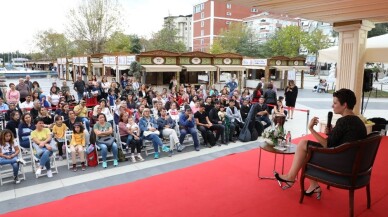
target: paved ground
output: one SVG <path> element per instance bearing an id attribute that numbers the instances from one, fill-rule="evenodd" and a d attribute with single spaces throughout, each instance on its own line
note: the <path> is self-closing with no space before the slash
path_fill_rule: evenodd
<path id="1" fill-rule="evenodd" d="M 109 165 L 108 169 L 103 170 L 100 166 L 93 168 L 88 168 L 86 172 L 79 171 L 75 173 L 67 170 L 66 161 L 59 162 L 59 174 L 54 174 L 53 178 L 42 177 L 37 180 L 31 172 L 31 166 L 27 167 L 27 180 L 18 185 L 11 184 L 6 184 L 0 187 L 0 213 L 3 213 L 63 198 L 70 195 L 137 180 L 174 170 L 187 167 L 233 153 L 247 151 L 257 147 L 257 142 L 244 143 L 238 142 L 225 146 L 202 149 L 198 152 L 193 151 L 193 146 L 188 147 L 183 153 L 177 154 L 170 158 L 163 154 L 161 159 L 154 160 L 150 156 L 146 158 L 146 161 L 138 163 L 131 163 L 127 162 L 121 163 L 116 169 Z M 327 112 L 331 110 L 331 106 L 332 96 L 329 94 L 312 92 L 312 88 L 318 81 L 318 77 L 306 76 L 305 83 L 305 89 L 299 91 L 296 108 L 309 110 L 309 118 L 316 116 L 322 119 L 326 119 Z M 307 112 L 298 112 L 294 114 L 294 119 L 286 122 L 285 126 L 286 130 L 290 130 L 293 137 L 298 137 L 306 134 Z M 365 114 L 366 117 L 383 117 L 388 119 L 388 114 L 384 108 L 388 104 L 388 99 L 370 99 Z M 53 80 L 44 79 L 41 83 L 44 89 L 48 88 Z M 281 90 L 278 95 L 282 95 Z"/>

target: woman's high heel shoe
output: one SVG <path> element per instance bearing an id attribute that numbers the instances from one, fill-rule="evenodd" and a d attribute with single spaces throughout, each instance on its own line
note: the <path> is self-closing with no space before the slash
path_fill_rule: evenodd
<path id="1" fill-rule="evenodd" d="M 278 182 L 280 186 L 283 190 L 285 190 L 293 186 L 293 185 L 295 181 L 291 181 L 282 179 L 276 171 L 274 171 L 274 175 Z M 282 183 L 285 183 L 284 187 L 283 185 L 282 187 Z"/>
<path id="2" fill-rule="evenodd" d="M 322 191 L 320 187 L 321 186 L 317 186 L 314 190 L 310 191 L 311 192 L 304 191 L 304 195 L 308 196 L 312 196 L 315 192 L 316 193 L 316 197 L 319 201 L 320 200 Z"/>

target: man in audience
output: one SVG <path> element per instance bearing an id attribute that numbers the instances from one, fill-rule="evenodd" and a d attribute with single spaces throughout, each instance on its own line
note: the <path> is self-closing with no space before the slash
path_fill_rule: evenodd
<path id="1" fill-rule="evenodd" d="M 212 99 L 213 98 L 209 96 L 209 97 L 206 98 L 205 104 L 205 108 L 206 114 L 210 115 L 209 114 L 209 113 L 214 107 Z"/>
<path id="2" fill-rule="evenodd" d="M 41 106 L 41 104 L 39 100 L 38 99 L 33 102 L 33 107 L 30 111 L 31 117 L 32 115 L 32 120 L 35 120 L 38 116 Z"/>
<path id="3" fill-rule="evenodd" d="M 213 133 L 211 129 L 212 124 L 210 121 L 208 114 L 206 114 L 205 109 L 205 105 L 203 104 L 201 104 L 199 110 L 194 115 L 195 120 L 197 127 L 197 128 L 200 132 L 204 141 L 204 146 L 211 147 L 215 145 L 216 144 L 211 144 L 211 142 L 209 136 L 210 133 Z"/>
<path id="4" fill-rule="evenodd" d="M 34 107 L 32 100 L 31 102 L 31 97 L 29 94 L 27 97 L 26 95 L 25 101 L 22 103 L 21 103 L 19 107 L 20 107 L 20 108 L 23 112 L 24 114 L 27 110 L 28 111 Z"/>
<path id="5" fill-rule="evenodd" d="M 31 90 L 27 84 L 25 84 L 23 78 L 19 78 L 19 83 L 20 84 L 16 85 L 16 90 L 18 90 L 20 94 L 20 101 L 21 103 L 25 101 L 27 96 L 29 96 L 31 92 Z"/>
<path id="6" fill-rule="evenodd" d="M 264 121 L 266 124 L 263 126 L 264 128 L 265 129 L 270 126 L 271 126 L 271 122 L 269 118 L 268 107 L 264 102 L 265 100 L 264 96 L 261 96 L 259 100 L 258 106 L 256 108 L 258 109 L 255 111 L 256 115 L 256 121 L 260 121 L 258 122 Z"/>
<path id="7" fill-rule="evenodd" d="M 214 104 L 214 108 L 209 112 L 209 119 L 212 124 L 211 130 L 216 131 L 216 139 L 214 140 L 218 141 L 221 135 L 221 143 L 223 144 L 227 144 L 225 139 L 224 130 L 225 132 L 225 127 L 220 119 L 218 115 L 218 113 L 220 110 L 221 103 L 220 101 L 216 101 Z"/>
<path id="8" fill-rule="evenodd" d="M 191 134 L 193 139 L 194 145 L 194 147 L 196 151 L 200 151 L 199 143 L 198 138 L 197 131 L 195 128 L 195 121 L 193 116 L 192 111 L 190 107 L 186 107 L 185 112 L 182 112 L 180 115 L 179 120 L 180 136 L 179 141 L 180 139 L 180 144 L 183 144 L 184 139 L 187 134 Z"/>
<path id="9" fill-rule="evenodd" d="M 5 114 L 5 119 L 6 121 L 10 121 L 11 113 L 14 111 L 18 111 L 21 118 L 22 114 L 22 112 L 16 107 L 15 103 L 9 103 L 9 108 Z"/>
<path id="10" fill-rule="evenodd" d="M 90 127 L 88 117 L 87 109 L 86 105 L 86 101 L 84 100 L 80 100 L 80 103 L 76 106 L 74 108 L 75 115 L 81 119 L 86 125 L 86 129 L 89 131 L 90 131 Z"/>
<path id="11" fill-rule="evenodd" d="M 77 81 L 74 82 L 74 90 L 77 92 L 78 98 L 79 103 L 83 98 L 83 95 L 85 91 L 86 87 L 86 85 L 84 81 L 83 81 L 81 76 L 79 76 L 81 75 L 77 76 Z"/>
<path id="12" fill-rule="evenodd" d="M 9 108 L 10 107 L 6 104 L 4 102 L 3 98 L 0 97 L 0 112 L 6 112 Z"/>

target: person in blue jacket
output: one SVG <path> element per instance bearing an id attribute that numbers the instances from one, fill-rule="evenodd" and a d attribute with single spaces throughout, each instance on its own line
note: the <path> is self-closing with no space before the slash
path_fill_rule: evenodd
<path id="1" fill-rule="evenodd" d="M 190 107 L 187 107 L 184 112 L 181 113 L 179 118 L 180 138 L 180 144 L 183 144 L 184 139 L 187 134 L 191 134 L 194 142 L 194 147 L 196 151 L 199 151 L 200 150 L 197 132 L 195 124 L 194 116 Z"/>

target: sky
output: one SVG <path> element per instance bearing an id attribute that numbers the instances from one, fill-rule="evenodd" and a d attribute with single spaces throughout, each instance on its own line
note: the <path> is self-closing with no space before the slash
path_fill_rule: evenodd
<path id="1" fill-rule="evenodd" d="M 1 9 L 0 16 L 1 20 L 0 35 L 0 53 L 7 52 L 14 52 L 18 50 L 21 52 L 28 53 L 36 51 L 34 44 L 34 37 L 38 32 L 50 29 L 60 33 L 64 33 L 67 20 L 67 15 L 70 9 L 76 7 L 80 0 L 14 0 L 10 1 L 1 1 Z M 175 16 L 192 14 L 193 6 L 207 0 L 119 0 L 123 8 L 124 15 L 123 18 L 125 25 L 123 29 L 126 34 L 136 34 L 140 36 L 150 37 L 152 33 L 161 29 L 163 24 L 163 18 L 170 15 Z"/>

